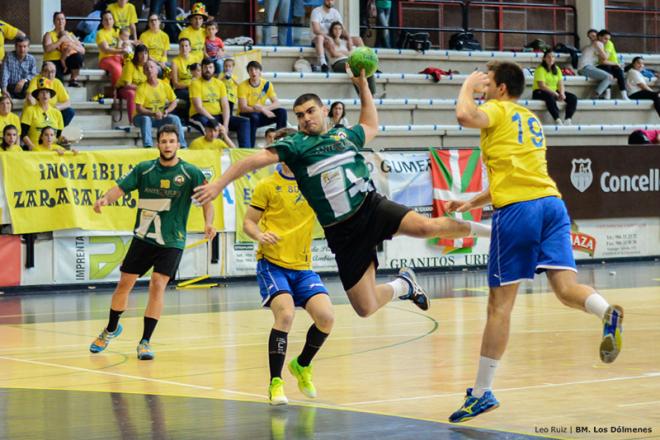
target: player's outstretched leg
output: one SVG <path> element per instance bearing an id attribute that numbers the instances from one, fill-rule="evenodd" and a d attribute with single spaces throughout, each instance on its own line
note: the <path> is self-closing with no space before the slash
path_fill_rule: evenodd
<path id="1" fill-rule="evenodd" d="M 106 326 L 95 340 L 91 344 L 89 348 L 90 352 L 94 353 L 98 353 L 105 350 L 109 344 L 111 340 L 119 336 L 122 332 L 123 328 L 119 321 L 121 315 L 127 306 L 129 295 L 139 275 L 122 272 L 120 278 L 112 297 L 108 321 Z"/>
<path id="2" fill-rule="evenodd" d="M 108 331 L 107 328 L 104 328 L 97 338 L 91 343 L 90 348 L 90 352 L 95 353 L 101 352 L 106 349 L 109 344 L 111 340 L 117 337 L 122 333 L 123 329 L 122 324 L 117 324 L 115 331 L 111 332 Z"/>
<path id="3" fill-rule="evenodd" d="M 604 326 L 603 331 L 603 338 L 600 347 L 600 358 L 605 363 L 610 363 L 614 361 L 620 353 L 622 345 L 622 335 L 623 329 L 622 324 L 624 312 L 622 307 L 617 305 L 609 306 L 603 319 Z"/>
<path id="4" fill-rule="evenodd" d="M 282 371 L 284 364 L 286 355 L 288 340 L 288 335 L 294 318 L 295 310 L 295 306 L 292 296 L 287 292 L 275 295 L 268 305 L 271 309 L 274 316 L 274 323 L 270 333 L 268 345 L 270 376 L 270 381 L 268 391 L 269 401 L 271 405 L 285 405 L 289 403 L 284 391 L 284 382 L 282 379 Z M 266 291 L 262 292 L 267 295 Z"/>
<path id="5" fill-rule="evenodd" d="M 476 416 L 493 410 L 499 407 L 499 402 L 495 397 L 491 390 L 486 391 L 481 397 L 477 398 L 472 395 L 473 391 L 472 387 L 466 390 L 465 402 L 462 407 L 458 410 L 450 415 L 449 421 L 455 423 L 466 421 L 471 419 Z"/>
<path id="6" fill-rule="evenodd" d="M 405 280 L 409 287 L 408 293 L 399 296 L 399 299 L 404 300 L 410 300 L 421 309 L 426 311 L 430 306 L 430 301 L 426 292 L 419 284 L 416 279 L 416 276 L 412 268 L 402 267 L 399 272 L 398 278 Z"/>
<path id="7" fill-rule="evenodd" d="M 149 297 L 143 320 L 143 334 L 137 347 L 137 358 L 140 360 L 153 360 L 155 356 L 154 352 L 150 345 L 150 340 L 161 315 L 164 304 L 164 293 L 171 276 L 154 271 L 151 277 L 149 287 Z"/>

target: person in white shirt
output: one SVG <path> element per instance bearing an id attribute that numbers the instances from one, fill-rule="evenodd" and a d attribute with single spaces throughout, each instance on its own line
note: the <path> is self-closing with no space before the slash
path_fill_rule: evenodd
<path id="1" fill-rule="evenodd" d="M 312 45 L 316 51 L 318 59 L 318 64 L 323 72 L 328 72 L 329 68 L 325 58 L 325 52 L 324 48 L 326 41 L 330 39 L 329 32 L 331 24 L 335 22 L 343 23 L 342 17 L 338 10 L 334 8 L 334 0 L 324 0 L 322 5 L 313 9 L 310 17 L 312 40 Z M 350 37 L 344 28 L 344 36 L 347 41 L 347 48 L 349 52 L 356 46 L 363 46 L 364 44 L 360 37 Z"/>
<path id="2" fill-rule="evenodd" d="M 610 99 L 611 95 L 611 91 L 610 87 L 614 80 L 614 76 L 608 72 L 597 67 L 598 59 L 606 57 L 603 45 L 597 38 L 597 30 L 591 29 L 587 32 L 587 36 L 590 41 L 589 44 L 581 49 L 581 55 L 578 62 L 578 73 L 588 78 L 598 80 L 600 80 L 593 94 L 593 98 L 598 99 Z"/>
<path id="3" fill-rule="evenodd" d="M 655 109 L 660 117 L 660 94 L 657 90 L 653 90 L 650 86 L 649 82 L 645 76 L 641 72 L 644 68 L 644 61 L 642 57 L 638 56 L 632 59 L 631 64 L 626 67 L 627 72 L 626 77 L 626 86 L 628 93 L 629 99 L 648 99 L 653 100 Z M 655 78 L 651 83 L 655 82 Z"/>

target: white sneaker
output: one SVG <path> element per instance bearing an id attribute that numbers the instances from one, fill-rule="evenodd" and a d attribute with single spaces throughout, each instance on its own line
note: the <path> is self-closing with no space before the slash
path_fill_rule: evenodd
<path id="1" fill-rule="evenodd" d="M 564 125 L 568 126 L 572 125 L 572 121 L 571 118 L 567 118 L 566 120 L 565 118 Z"/>
<path id="2" fill-rule="evenodd" d="M 611 98 L 611 89 L 609 88 L 607 89 L 606 89 L 603 95 L 603 99 L 608 100 L 612 99 Z"/>
<path id="3" fill-rule="evenodd" d="M 561 119 L 559 118 L 558 118 L 555 120 L 555 124 L 558 126 L 562 126 L 564 125 Z"/>
<path id="4" fill-rule="evenodd" d="M 627 95 L 627 92 L 625 91 L 621 91 L 621 99 L 626 101 L 630 101 L 630 99 Z"/>

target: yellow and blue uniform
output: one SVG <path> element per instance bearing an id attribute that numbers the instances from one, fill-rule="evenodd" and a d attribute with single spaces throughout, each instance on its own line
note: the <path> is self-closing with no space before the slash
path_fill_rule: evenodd
<path id="1" fill-rule="evenodd" d="M 570 219 L 555 182 L 548 174 L 546 156 L 546 144 L 543 129 L 537 117 L 525 107 L 510 101 L 489 100 L 479 108 L 488 116 L 489 126 L 481 130 L 481 148 L 489 179 L 492 202 L 495 209 L 490 247 L 489 270 L 489 286 L 494 287 L 515 283 L 525 279 L 533 279 L 534 274 L 549 269 L 563 269 L 576 270 L 570 240 Z"/>
<path id="2" fill-rule="evenodd" d="M 263 300 L 262 304 L 266 306 L 275 295 L 282 293 L 291 293 L 295 306 L 303 306 L 314 295 L 328 292 L 316 273 L 311 270 L 311 242 L 315 216 L 313 211 L 300 192 L 295 178 L 286 176 L 278 169 L 274 174 L 259 182 L 252 195 L 251 207 L 263 212 L 259 224 L 260 230 L 274 232 L 280 239 L 276 244 L 270 245 L 260 244 L 257 253 L 257 276 Z"/>
<path id="3" fill-rule="evenodd" d="M 271 82 L 261 78 L 259 85 L 255 87 L 250 84 L 249 79 L 245 80 L 239 84 L 237 95 L 239 99 L 246 99 L 247 106 L 253 106 L 256 104 L 265 105 L 268 99 L 274 101 L 277 97 L 274 87 Z"/>

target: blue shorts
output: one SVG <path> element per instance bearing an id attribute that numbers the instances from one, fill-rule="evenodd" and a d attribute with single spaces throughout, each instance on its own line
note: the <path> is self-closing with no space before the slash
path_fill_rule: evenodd
<path id="1" fill-rule="evenodd" d="M 574 259 L 570 237 L 571 223 L 564 203 L 559 197 L 547 197 L 539 199 L 515 203 L 496 210 L 493 215 L 488 270 L 489 287 L 497 287 L 515 283 L 528 279 L 533 279 L 534 274 L 550 269 L 577 271 Z"/>
<path id="2" fill-rule="evenodd" d="M 320 278 L 313 270 L 297 270 L 287 269 L 276 265 L 263 258 L 257 262 L 257 277 L 262 298 L 262 306 L 268 307 L 272 298 L 281 293 L 288 293 L 292 296 L 295 306 L 304 307 L 310 298 L 318 294 L 327 294 L 327 290 Z"/>

